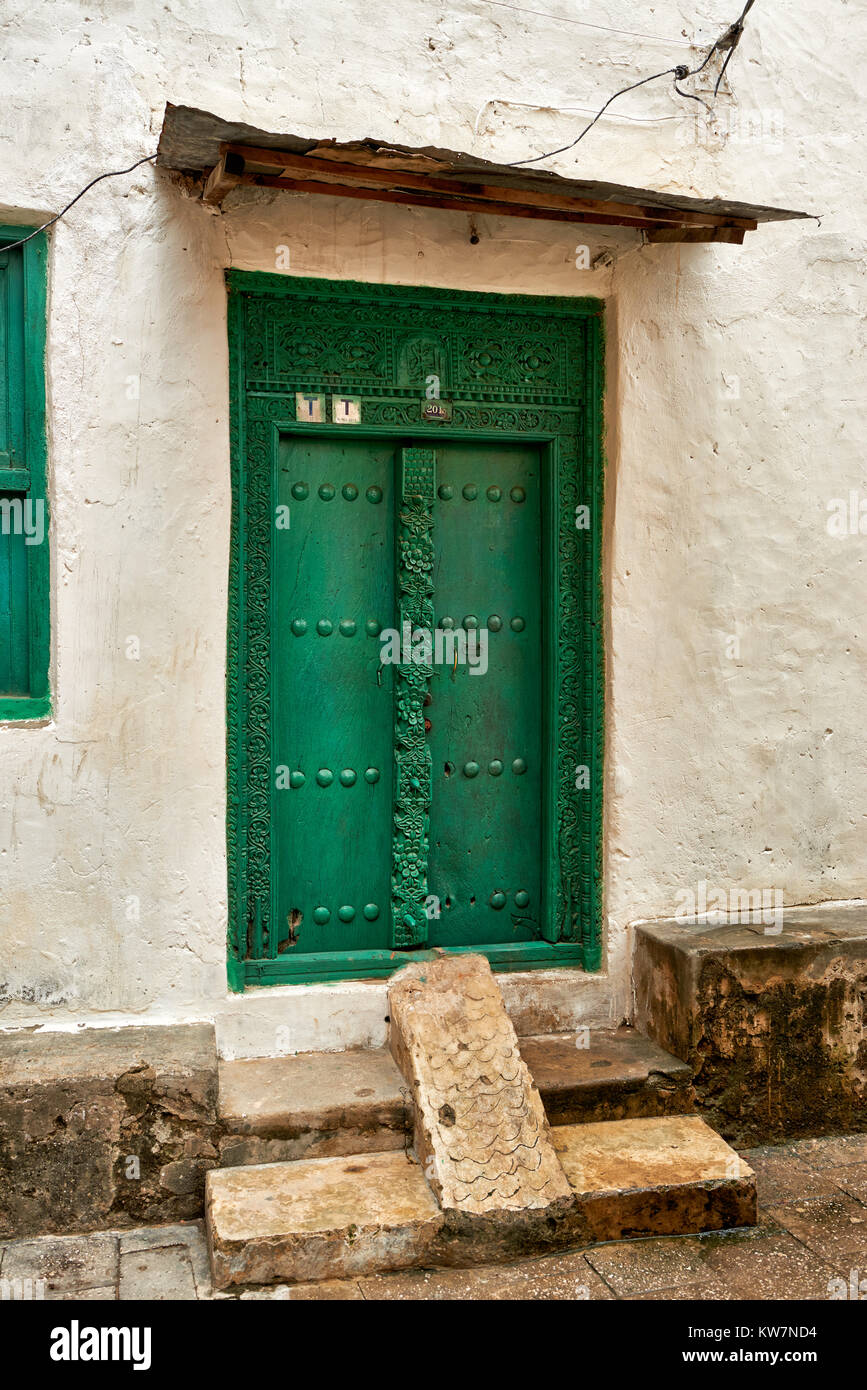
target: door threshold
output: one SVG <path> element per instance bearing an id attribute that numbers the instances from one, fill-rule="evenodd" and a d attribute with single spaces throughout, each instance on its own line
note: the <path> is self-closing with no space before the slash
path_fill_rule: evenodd
<path id="1" fill-rule="evenodd" d="M 522 971 L 568 966 L 585 970 L 589 968 L 582 943 L 531 942 L 488 946 L 444 947 L 409 951 L 376 950 L 299 954 L 289 957 L 243 962 L 243 984 L 247 986 L 275 984 L 308 984 L 386 978 L 411 962 L 432 960 L 443 954 L 480 954 L 486 957 L 495 972 Z"/>

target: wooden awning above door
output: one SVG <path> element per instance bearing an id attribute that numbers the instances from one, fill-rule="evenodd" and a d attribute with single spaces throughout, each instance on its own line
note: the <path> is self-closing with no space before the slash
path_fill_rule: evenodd
<path id="1" fill-rule="evenodd" d="M 218 205 L 233 188 L 245 185 L 283 189 L 297 193 L 325 195 L 502 216 L 639 229 L 653 242 L 719 241 L 741 243 L 747 231 L 756 230 L 760 223 L 809 217 L 808 213 L 718 199 L 699 199 L 597 181 L 579 181 L 545 170 L 494 163 L 468 154 L 429 147 L 416 148 L 368 139 L 346 142 L 267 132 L 192 108 L 167 104 L 156 163 L 183 173 L 203 176 L 202 200 Z"/>

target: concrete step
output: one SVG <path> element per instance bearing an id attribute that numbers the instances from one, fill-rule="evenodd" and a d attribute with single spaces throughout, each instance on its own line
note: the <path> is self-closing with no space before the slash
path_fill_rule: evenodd
<path id="1" fill-rule="evenodd" d="M 220 1142 L 222 1165 L 233 1166 L 402 1149 L 413 1126 L 405 1084 L 388 1048 L 224 1062 L 219 1067 L 219 1115 L 225 1132 Z M 520 1051 L 538 1087 L 549 1122 L 554 1125 L 689 1112 L 692 1107 L 691 1068 L 630 1028 L 519 1038 Z"/>
<path id="2" fill-rule="evenodd" d="M 569 1245 L 655 1234 L 684 1234 L 754 1223 L 756 1198 L 753 1172 L 696 1116 L 666 1116 L 558 1127 L 552 1131 L 554 1146 L 573 1195 L 568 1210 L 522 1229 L 514 1243 L 504 1242 L 485 1219 L 455 1221 L 441 1211 L 420 1166 L 404 1153 L 387 1152 L 212 1170 L 206 1179 L 206 1219 L 215 1284 L 221 1289 L 232 1285 L 307 1282 L 439 1264 L 465 1266 Z"/>
<path id="3" fill-rule="evenodd" d="M 785 908 L 781 920 L 751 920 L 687 923 L 675 919 L 639 924 L 635 928 L 634 969 L 637 1028 L 692 1067 L 698 1109 L 723 1135 L 742 1147 L 796 1137 L 867 1130 L 867 908 L 856 906 L 828 908 Z"/>

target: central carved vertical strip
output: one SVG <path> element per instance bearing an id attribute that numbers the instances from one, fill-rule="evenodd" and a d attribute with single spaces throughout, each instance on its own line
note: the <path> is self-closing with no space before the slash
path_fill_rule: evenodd
<path id="1" fill-rule="evenodd" d="M 397 561 L 398 618 L 402 657 L 396 667 L 394 687 L 395 760 L 392 895 L 392 946 L 397 949 L 424 946 L 427 941 L 427 918 L 426 909 L 432 769 L 430 752 L 425 739 L 424 700 L 432 673 L 431 664 L 413 660 L 412 641 L 418 629 L 432 642 L 434 625 L 433 594 L 433 512 L 435 481 L 435 452 L 427 449 L 402 449 L 398 472 Z M 414 653 L 428 655 L 418 644 Z"/>

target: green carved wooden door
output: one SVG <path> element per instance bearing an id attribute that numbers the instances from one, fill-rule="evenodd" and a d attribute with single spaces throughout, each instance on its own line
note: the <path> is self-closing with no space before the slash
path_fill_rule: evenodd
<path id="1" fill-rule="evenodd" d="M 282 521 L 275 550 L 273 621 L 280 638 L 273 663 L 275 778 L 271 804 L 276 906 L 281 952 L 333 953 L 440 946 L 496 945 L 538 939 L 541 919 L 541 499 L 538 450 L 505 446 L 398 447 L 383 441 L 288 438 L 280 442 L 276 505 Z M 261 915 L 253 920 L 254 951 L 263 949 Z"/>
<path id="2" fill-rule="evenodd" d="M 600 304 L 592 301 L 462 294 L 446 290 L 345 284 L 232 271 L 229 276 L 233 493 L 228 626 L 228 794 L 229 976 L 233 989 L 253 984 L 387 976 L 413 951 L 482 950 L 499 969 L 601 965 L 600 904 L 602 693 L 599 548 L 601 535 Z"/>

